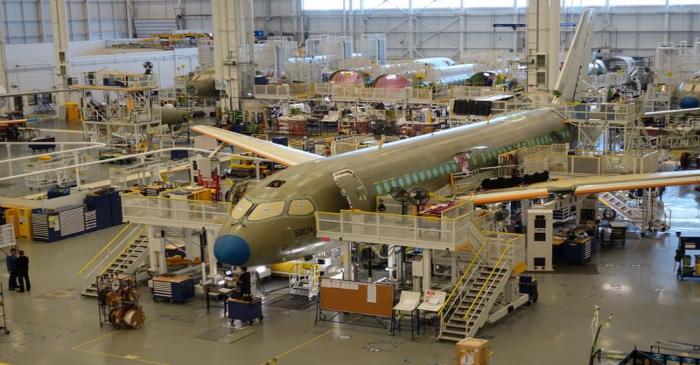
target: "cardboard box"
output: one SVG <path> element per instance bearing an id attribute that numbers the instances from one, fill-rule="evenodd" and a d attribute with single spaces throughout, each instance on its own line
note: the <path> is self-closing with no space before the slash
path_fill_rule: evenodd
<path id="1" fill-rule="evenodd" d="M 472 338 L 466 338 L 456 343 L 457 357 L 456 365 L 489 365 L 489 348 L 487 340 Z"/>

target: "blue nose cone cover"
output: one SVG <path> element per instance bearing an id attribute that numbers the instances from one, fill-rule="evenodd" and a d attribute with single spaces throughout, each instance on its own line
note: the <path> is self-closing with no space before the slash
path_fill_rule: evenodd
<path id="1" fill-rule="evenodd" d="M 696 108 L 700 106 L 700 101 L 697 97 L 693 96 L 685 96 L 681 98 L 679 102 L 679 106 L 681 109 Z"/>
<path id="2" fill-rule="evenodd" d="M 248 261 L 251 255 L 251 250 L 249 245 L 242 237 L 230 234 L 225 234 L 216 239 L 214 247 L 214 254 L 218 261 L 237 266 L 245 265 Z"/>

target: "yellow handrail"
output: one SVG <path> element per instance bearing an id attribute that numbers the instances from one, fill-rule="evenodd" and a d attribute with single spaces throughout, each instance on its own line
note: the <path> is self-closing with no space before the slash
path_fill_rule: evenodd
<path id="1" fill-rule="evenodd" d="M 119 231 L 101 250 L 90 260 L 86 263 L 76 275 L 80 275 L 100 256 L 104 253 L 107 248 L 113 244 L 122 234 L 123 233 L 132 226 L 132 223 L 129 223 Z"/>
<path id="2" fill-rule="evenodd" d="M 511 248 L 511 244 L 508 244 L 504 249 L 499 257 L 497 261 L 486 280 L 480 289 L 472 303 L 467 310 L 463 318 L 468 321 L 468 318 L 474 306 L 480 298 L 484 290 L 491 279 L 497 268 L 507 253 L 509 248 Z"/>
<path id="3" fill-rule="evenodd" d="M 480 256 L 485 247 L 489 243 L 482 243 L 481 246 L 462 275 L 445 301 L 440 308 L 437 313 L 440 318 L 444 309 L 451 300 L 456 293 L 457 289 L 463 284 L 467 276 L 470 272 L 477 260 Z"/>
<path id="4" fill-rule="evenodd" d="M 130 244 L 138 238 L 148 227 L 149 226 L 144 226 L 136 233 L 135 238 L 129 241 L 129 244 L 126 244 L 123 250 L 116 255 L 115 256 L 111 262 L 102 270 L 99 275 L 101 275 L 115 262 L 121 255 L 127 251 L 130 246 Z"/>

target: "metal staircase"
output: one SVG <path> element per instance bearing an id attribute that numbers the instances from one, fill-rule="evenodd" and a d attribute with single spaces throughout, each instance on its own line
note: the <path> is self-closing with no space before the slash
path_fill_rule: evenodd
<path id="1" fill-rule="evenodd" d="M 441 320 L 440 331 L 438 339 L 457 342 L 466 337 L 473 337 L 476 333 L 488 320 L 495 305 L 502 294 L 513 270 L 514 248 L 512 243 L 506 244 L 493 264 L 492 254 L 482 252 L 490 243 L 485 243 L 479 250 L 463 275 L 448 298 L 445 305 L 438 313 Z M 487 248 L 492 251 L 493 246 Z"/>
<path id="2" fill-rule="evenodd" d="M 141 266 L 145 263 L 148 256 L 148 236 L 144 233 L 147 227 L 143 225 L 130 223 L 121 231 L 91 260 L 84 266 L 78 274 L 84 279 L 84 290 L 82 294 L 85 296 L 96 297 L 97 293 L 95 286 L 95 278 L 106 273 L 115 274 L 126 273 L 133 274 L 137 268 Z"/>
<path id="3" fill-rule="evenodd" d="M 598 200 L 605 206 L 612 210 L 624 220 L 631 222 L 643 230 L 650 228 L 655 230 L 664 231 L 670 227 L 670 219 L 671 215 L 670 211 L 663 206 L 664 205 L 655 199 L 651 199 L 650 205 L 650 209 L 646 209 L 642 204 L 630 205 L 628 199 L 615 192 L 605 192 L 598 195 Z"/>

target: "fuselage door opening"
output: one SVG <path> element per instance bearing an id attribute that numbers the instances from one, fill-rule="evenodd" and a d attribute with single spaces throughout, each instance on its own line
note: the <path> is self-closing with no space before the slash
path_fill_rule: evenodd
<path id="1" fill-rule="evenodd" d="M 351 209 L 357 209 L 365 211 L 370 210 L 369 194 L 365 186 L 353 171 L 349 169 L 344 169 L 333 173 L 333 179 L 340 190 L 341 194 L 346 198 Z"/>

